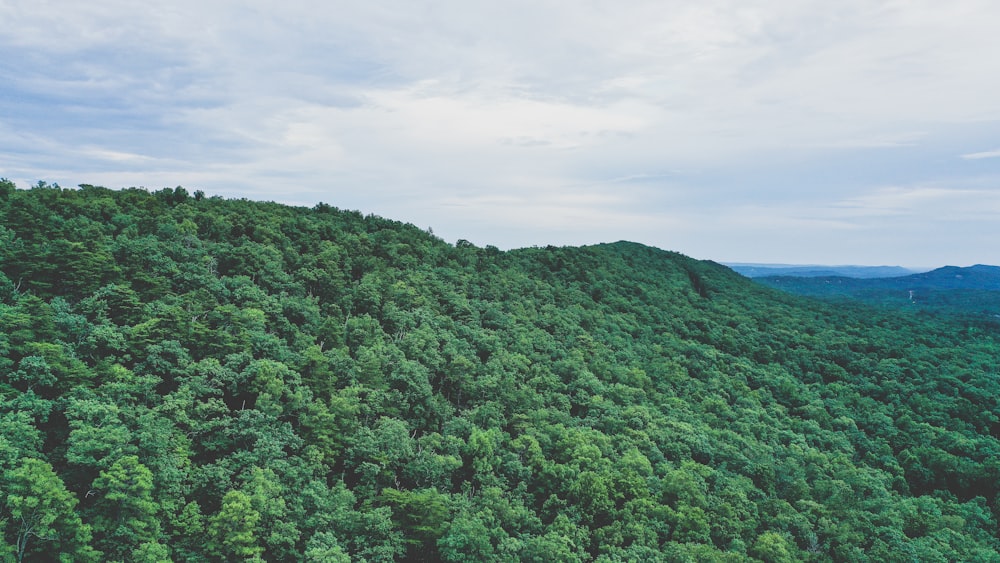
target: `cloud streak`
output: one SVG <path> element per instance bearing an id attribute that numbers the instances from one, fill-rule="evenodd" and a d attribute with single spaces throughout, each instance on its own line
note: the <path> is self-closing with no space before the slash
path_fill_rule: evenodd
<path id="1" fill-rule="evenodd" d="M 996 158 L 1000 157 L 1000 149 L 995 149 L 995 150 L 972 153 L 961 155 L 961 158 L 968 160 L 975 160 L 992 158 Z"/>

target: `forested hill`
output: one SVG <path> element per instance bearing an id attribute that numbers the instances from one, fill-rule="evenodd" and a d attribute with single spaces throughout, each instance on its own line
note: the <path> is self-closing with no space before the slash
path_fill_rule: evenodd
<path id="1" fill-rule="evenodd" d="M 765 288 L 715 264 L 627 242 L 578 248 L 534 248 L 505 252 L 460 241 L 454 247 L 415 227 L 320 204 L 310 209 L 202 196 L 179 189 L 113 191 L 88 185 L 71 191 L 43 184 L 26 191 L 0 181 L 0 515 L 4 560 L 143 561 L 777 561 L 998 561 L 1000 345 L 990 333 L 886 316 L 860 308 L 833 308 Z"/>

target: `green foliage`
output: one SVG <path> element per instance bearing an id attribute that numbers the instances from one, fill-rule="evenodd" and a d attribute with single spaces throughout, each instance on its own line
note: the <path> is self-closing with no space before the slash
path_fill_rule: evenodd
<path id="1" fill-rule="evenodd" d="M 403 533 L 409 546 L 409 552 L 413 558 L 420 554 L 428 556 L 436 551 L 438 539 L 446 533 L 449 514 L 447 497 L 434 489 L 403 491 L 392 489 L 384 489 L 379 499 L 392 508 L 394 521 Z"/>
<path id="2" fill-rule="evenodd" d="M 229 491 L 223 498 L 219 512 L 210 519 L 209 530 L 210 538 L 209 549 L 225 559 L 249 559 L 260 555 L 264 550 L 259 544 L 257 536 L 257 527 L 261 519 L 260 513 L 253 508 L 251 498 L 240 491 Z"/>
<path id="3" fill-rule="evenodd" d="M 94 481 L 91 490 L 99 499 L 94 508 L 95 515 L 93 520 L 98 541 L 106 554 L 114 554 L 124 558 L 128 553 L 141 548 L 149 553 L 153 552 L 153 544 L 160 536 L 157 505 L 153 500 L 153 473 L 140 462 L 137 456 L 129 455 L 117 460 Z"/>
<path id="4" fill-rule="evenodd" d="M 788 539 L 776 532 L 765 532 L 757 538 L 750 550 L 751 555 L 763 561 L 778 563 L 791 563 L 797 559 L 793 557 L 794 549 L 790 547 Z"/>
<path id="5" fill-rule="evenodd" d="M 462 241 L 452 246 L 413 226 L 322 205 L 307 209 L 189 194 L 182 188 L 114 191 L 87 185 L 73 191 L 44 183 L 24 191 L 0 180 L 0 519 L 6 560 L 231 561 L 862 561 L 996 561 L 1000 470 L 1000 343 L 989 325 L 804 300 L 760 287 L 716 265 L 629 243 L 573 248 L 531 248 L 507 252 Z"/>
<path id="6" fill-rule="evenodd" d="M 57 553 L 70 556 L 75 560 L 97 560 L 97 553 L 89 546 L 90 530 L 81 520 L 75 509 L 78 502 L 46 461 L 25 457 L 17 468 L 8 470 L 4 476 L 4 512 L 8 525 L 7 536 L 11 556 L 20 563 L 30 553 Z"/>

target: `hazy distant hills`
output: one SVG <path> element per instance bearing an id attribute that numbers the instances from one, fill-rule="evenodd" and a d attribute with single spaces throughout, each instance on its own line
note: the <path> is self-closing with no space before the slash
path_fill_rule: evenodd
<path id="1" fill-rule="evenodd" d="M 810 277 L 789 274 L 772 276 L 754 277 L 757 282 L 795 294 L 823 298 L 852 298 L 872 304 L 894 306 L 904 305 L 911 308 L 947 313 L 986 315 L 995 320 L 1000 313 L 1000 267 L 989 265 L 976 265 L 969 267 L 948 266 L 929 271 L 905 276 L 862 279 L 854 277 L 838 276 Z"/>
<path id="2" fill-rule="evenodd" d="M 862 266 L 846 265 L 840 266 L 818 265 L 798 265 L 743 263 L 726 263 L 725 265 L 744 276 L 752 278 L 775 276 L 815 277 L 829 277 L 836 276 L 854 278 L 883 278 L 907 276 L 915 273 L 917 271 L 897 266 Z"/>
<path id="3" fill-rule="evenodd" d="M 795 293 L 801 293 L 807 288 L 815 288 L 812 292 L 821 294 L 842 293 L 841 289 L 851 291 L 877 289 L 891 289 L 905 291 L 921 289 L 928 290 L 961 289 L 1000 290 L 1000 267 L 988 265 L 977 265 L 969 267 L 947 266 L 926 272 L 900 276 L 867 277 L 842 275 L 817 276 L 806 273 L 792 273 L 793 269 L 781 275 L 753 276 L 765 284 L 783 288 L 790 286 L 803 289 Z M 883 267 L 890 270 L 901 267 Z"/>
<path id="4" fill-rule="evenodd" d="M 893 287 L 904 285 L 911 287 L 926 289 L 971 289 L 1000 290 L 1000 266 L 984 265 L 979 264 L 969 267 L 960 267 L 948 266 L 927 272 L 901 278 L 876 280 L 886 286 Z"/>

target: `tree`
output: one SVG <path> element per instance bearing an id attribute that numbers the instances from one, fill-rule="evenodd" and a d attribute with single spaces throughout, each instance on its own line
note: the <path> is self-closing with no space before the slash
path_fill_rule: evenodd
<path id="1" fill-rule="evenodd" d="M 134 451 L 134 447 L 130 442 L 133 436 L 122 420 L 122 408 L 112 402 L 99 399 L 88 393 L 91 397 L 81 399 L 73 398 L 68 401 L 66 412 L 71 430 L 68 437 L 67 460 L 71 463 L 82 467 L 93 475 L 111 466 L 120 456 Z"/>
<path id="2" fill-rule="evenodd" d="M 252 508 L 260 514 L 259 534 L 268 554 L 276 559 L 289 560 L 301 558 L 301 553 L 295 553 L 295 546 L 301 534 L 294 521 L 289 518 L 289 512 L 285 498 L 290 497 L 281 480 L 273 470 L 254 467 L 251 472 L 245 485 L 241 490 L 250 498 Z"/>
<path id="3" fill-rule="evenodd" d="M 222 505 L 218 513 L 212 517 L 209 526 L 209 532 L 211 537 L 209 546 L 214 553 L 220 557 L 232 559 L 237 558 L 253 558 L 262 554 L 263 548 L 258 544 L 257 533 L 257 527 L 261 519 L 260 513 L 253 508 L 251 498 L 243 492 L 236 490 L 229 490 L 222 499 Z"/>
<path id="4" fill-rule="evenodd" d="M 6 495 L 4 501 L 9 527 L 13 529 L 15 539 L 13 555 L 19 563 L 33 549 L 42 549 L 46 552 L 70 555 L 77 561 L 97 560 L 99 554 L 88 545 L 91 538 L 90 527 L 83 524 L 75 510 L 78 501 L 65 487 L 64 483 L 55 473 L 47 462 L 33 458 L 24 458 L 18 467 L 8 470 L 4 476 L 4 488 Z M 36 544 L 46 542 L 43 549 Z"/>
<path id="5" fill-rule="evenodd" d="M 16 190 L 16 185 L 11 181 L 6 178 L 0 178 L 0 200 L 8 200 L 11 196 Z"/>
<path id="6" fill-rule="evenodd" d="M 437 545 L 443 560 L 451 562 L 478 561 L 486 561 L 496 559 L 494 549 L 490 542 L 490 531 L 477 515 L 463 512 L 454 519 L 449 527 L 448 532 L 437 541 Z"/>
<path id="7" fill-rule="evenodd" d="M 153 484 L 153 473 L 132 454 L 116 460 L 107 470 L 101 471 L 99 477 L 93 482 L 92 492 L 101 496 L 96 508 L 95 521 L 96 530 L 102 535 L 107 554 L 114 553 L 122 557 L 143 544 L 159 540 L 160 529 L 157 517 L 158 507 L 152 498 Z"/>
<path id="8" fill-rule="evenodd" d="M 447 498 L 435 489 L 428 489 L 413 491 L 402 491 L 395 489 L 384 489 L 381 496 L 382 500 L 393 508 L 393 521 L 404 533 L 411 554 L 432 554 L 437 552 L 437 542 L 447 530 L 449 513 Z"/>
<path id="9" fill-rule="evenodd" d="M 754 543 L 750 551 L 752 555 L 766 562 L 781 563 L 791 562 L 795 560 L 793 553 L 794 548 L 791 546 L 789 541 L 781 534 L 773 531 L 769 531 L 760 535 Z"/>
<path id="10" fill-rule="evenodd" d="M 311 537 L 307 544 L 305 554 L 305 561 L 309 563 L 350 563 L 351 559 L 338 542 L 334 534 L 327 532 L 318 532 Z"/>

